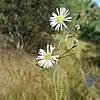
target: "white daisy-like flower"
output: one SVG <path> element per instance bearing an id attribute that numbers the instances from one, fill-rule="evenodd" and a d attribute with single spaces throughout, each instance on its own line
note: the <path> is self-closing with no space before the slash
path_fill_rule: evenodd
<path id="1" fill-rule="evenodd" d="M 42 65 L 44 69 L 45 68 L 53 67 L 53 65 L 54 65 L 57 60 L 58 62 L 58 59 L 59 55 L 53 55 L 55 56 L 52 55 L 55 48 L 56 47 L 52 47 L 52 45 L 47 45 L 47 52 L 46 52 L 42 49 L 40 49 L 38 53 L 40 55 L 36 58 L 39 60 L 38 63 L 41 67 Z"/>
<path id="2" fill-rule="evenodd" d="M 66 24 L 64 23 L 67 22 L 71 22 L 72 17 L 68 17 L 69 13 L 70 14 L 68 10 L 66 10 L 66 8 L 61 7 L 59 12 L 58 8 L 56 8 L 57 14 L 53 12 L 52 15 L 52 17 L 50 17 L 50 23 L 51 27 L 55 27 L 55 30 L 60 31 L 58 30 L 63 30 L 63 27 L 67 28 Z"/>

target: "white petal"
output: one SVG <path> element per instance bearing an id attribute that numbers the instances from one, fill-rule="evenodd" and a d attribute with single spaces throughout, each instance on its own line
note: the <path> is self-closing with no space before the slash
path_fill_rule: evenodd
<path id="1" fill-rule="evenodd" d="M 52 21 L 56 19 L 56 17 L 50 17 L 50 21 Z"/>
<path id="2" fill-rule="evenodd" d="M 68 10 L 67 11 L 66 10 L 64 14 L 63 14 L 65 18 L 67 16 Z"/>
<path id="3" fill-rule="evenodd" d="M 44 68 L 48 68 L 53 66 L 52 62 L 49 60 L 45 62 L 44 67 Z"/>
<path id="4" fill-rule="evenodd" d="M 62 15 L 62 14 L 63 10 L 62 12 L 63 8 L 61 6 L 60 11 L 60 15 Z"/>
<path id="5" fill-rule="evenodd" d="M 65 23 L 64 22 L 63 25 L 66 29 L 67 27 Z"/>
<path id="6" fill-rule="evenodd" d="M 40 49 L 39 52 L 40 55 L 45 55 L 47 53 L 42 49 Z"/>
<path id="7" fill-rule="evenodd" d="M 64 19 L 72 19 L 72 17 L 67 17 Z"/>
<path id="8" fill-rule="evenodd" d="M 47 66 L 48 62 L 47 60 L 44 65 L 44 67 L 45 69 L 48 65 Z"/>
<path id="9" fill-rule="evenodd" d="M 51 61 L 52 60 L 49 60 L 47 66 L 47 68 L 54 66 L 53 65 Z"/>
<path id="10" fill-rule="evenodd" d="M 38 64 L 41 66 L 43 66 L 45 64 L 46 60 L 44 59 L 39 61 L 38 60 Z"/>
<path id="11" fill-rule="evenodd" d="M 60 56 L 58 55 L 56 55 L 51 57 L 55 57 L 58 58 Z"/>
<path id="12" fill-rule="evenodd" d="M 72 22 L 71 21 L 72 17 L 67 17 L 69 18 L 65 18 L 64 21 Z"/>
<path id="13" fill-rule="evenodd" d="M 64 8 L 62 8 L 62 14 L 63 16 L 66 11 L 66 9 Z"/>
<path id="14" fill-rule="evenodd" d="M 45 62 L 48 64 L 46 64 L 47 66 L 45 67 L 49 68 L 50 66 L 50 62 L 49 61 Z"/>
<path id="15" fill-rule="evenodd" d="M 52 59 L 56 60 L 54 61 L 59 61 L 57 58 L 53 57 Z"/>
<path id="16" fill-rule="evenodd" d="M 59 15 L 60 14 L 58 8 L 56 8 L 57 14 Z"/>
<path id="17" fill-rule="evenodd" d="M 53 60 L 60 61 L 57 59 L 58 55 L 54 56 L 52 56 L 52 57 Z"/>
<path id="18" fill-rule="evenodd" d="M 52 59 L 50 59 L 53 64 L 56 62 Z"/>
<path id="19" fill-rule="evenodd" d="M 54 46 L 53 48 L 51 44 L 50 47 L 50 53 L 52 54 L 55 48 Z"/>
<path id="20" fill-rule="evenodd" d="M 52 21 L 54 22 L 50 22 L 50 25 L 53 27 L 57 25 L 59 23 L 55 21 L 56 22 Z"/>
<path id="21" fill-rule="evenodd" d="M 52 60 L 49 60 L 49 67 L 52 67 L 53 65 L 54 64 L 50 61 Z"/>
<path id="22" fill-rule="evenodd" d="M 60 10 L 60 15 L 64 15 L 64 14 L 66 10 L 65 8 L 61 7 Z"/>
<path id="23" fill-rule="evenodd" d="M 56 30 L 58 30 L 59 32 L 60 24 L 58 24 L 55 29 Z"/>
<path id="24" fill-rule="evenodd" d="M 64 16 L 66 17 L 71 13 L 68 13 Z"/>
<path id="25" fill-rule="evenodd" d="M 68 17 L 64 19 L 64 21 L 68 21 L 71 22 L 72 17 Z"/>
<path id="26" fill-rule="evenodd" d="M 44 59 L 46 57 L 44 56 L 39 56 L 35 59 Z"/>
<path id="27" fill-rule="evenodd" d="M 71 22 L 71 20 L 70 20 L 66 20 L 64 21 Z"/>
<path id="28" fill-rule="evenodd" d="M 52 16 L 57 17 L 57 16 L 53 11 Z"/>

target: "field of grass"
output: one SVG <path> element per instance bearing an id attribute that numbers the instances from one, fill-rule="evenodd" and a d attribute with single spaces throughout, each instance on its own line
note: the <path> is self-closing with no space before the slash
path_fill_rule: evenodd
<path id="1" fill-rule="evenodd" d="M 0 100 L 55 100 L 55 92 L 53 80 L 53 76 L 54 68 L 44 69 L 36 65 L 37 61 L 36 62 L 36 57 L 35 55 L 24 53 L 26 52 L 20 53 L 16 50 L 6 49 L 7 48 L 0 50 Z M 98 63 L 91 63 L 94 61 L 87 60 L 89 55 L 89 57 L 91 56 L 93 57 L 100 53 L 98 53 L 96 50 L 97 50 L 93 44 L 80 41 L 79 45 L 75 48 L 65 57 L 60 59 L 60 74 L 59 93 L 59 100 L 100 100 L 100 82 L 97 83 L 92 85 L 94 86 L 88 87 L 88 85 L 84 78 L 85 78 L 85 74 L 83 73 L 90 73 L 96 76 L 100 77 L 100 66 L 98 66 Z M 66 45 L 65 45 L 61 45 L 60 50 L 58 51 L 60 54 L 66 50 L 66 46 L 67 45 L 69 49 L 73 44 L 73 39 L 69 39 L 68 42 L 66 42 Z M 71 53 L 76 53 L 71 55 L 70 56 Z"/>

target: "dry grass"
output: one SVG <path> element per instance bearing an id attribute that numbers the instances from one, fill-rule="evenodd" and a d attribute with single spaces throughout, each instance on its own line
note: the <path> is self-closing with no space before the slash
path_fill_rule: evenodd
<path id="1" fill-rule="evenodd" d="M 4 50 L 0 52 L 0 100 L 55 100 L 55 94 L 53 82 L 53 75 L 54 69 L 43 69 L 36 65 L 36 57 L 33 55 L 32 55 L 25 53 L 18 53 L 17 51 L 11 50 Z M 80 44 L 73 52 L 77 52 L 78 54 L 70 56 L 60 59 L 60 85 L 59 90 L 60 88 L 60 94 L 59 96 L 60 100 L 65 100 L 69 98 L 70 98 L 70 89 L 73 89 L 74 92 L 71 92 L 75 95 L 73 100 L 88 100 L 90 99 L 86 99 L 88 95 L 88 91 L 86 86 L 84 83 L 82 75 L 80 71 L 80 67 L 82 66 L 80 60 L 80 56 L 82 48 L 84 48 L 85 43 L 84 42 L 80 42 L 81 46 Z M 62 53 L 65 49 L 64 45 L 63 48 L 58 52 Z M 66 44 L 73 45 L 69 43 L 73 42 L 71 42 L 70 42 Z M 96 72 L 95 69 L 92 71 Z M 99 72 L 98 70 L 100 69 L 97 69 L 98 73 Z M 68 40 L 71 41 L 73 40 Z"/>
<path id="2" fill-rule="evenodd" d="M 53 100 L 54 94 L 53 86 L 52 82 L 51 73 L 48 73 L 49 70 L 44 70 L 41 68 L 35 65 L 36 63 L 34 56 L 29 55 L 24 53 L 25 54 L 20 54 L 16 52 L 8 51 L 5 53 L 1 53 L 0 56 L 0 100 L 40 100 L 41 97 L 41 100 Z M 32 62 L 34 63 L 29 63 Z"/>

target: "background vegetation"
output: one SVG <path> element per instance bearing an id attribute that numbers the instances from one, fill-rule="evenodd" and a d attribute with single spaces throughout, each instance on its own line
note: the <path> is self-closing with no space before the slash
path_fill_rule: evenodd
<path id="1" fill-rule="evenodd" d="M 91 0 L 15 0 L 1 0 L 0 3 L 0 100 L 55 100 L 54 88 L 53 79 L 53 73 L 54 69 L 43 69 L 36 65 L 37 61 L 36 62 L 36 57 L 37 51 L 41 48 L 45 48 L 47 43 L 51 43 L 55 45 L 59 40 L 60 34 L 56 32 L 50 27 L 49 23 L 49 19 L 51 15 L 55 10 L 56 7 L 65 7 L 70 10 L 72 18 L 72 22 L 68 26 L 66 33 L 69 33 L 69 37 L 66 43 L 62 43 L 61 45 L 55 52 L 60 54 L 66 50 L 66 48 L 72 48 L 74 38 L 78 38 L 80 43 L 76 48 L 69 53 L 67 57 L 60 59 L 60 75 L 59 100 L 100 100 L 100 8 L 96 6 L 96 4 L 91 2 Z M 80 30 L 76 30 L 76 26 L 78 23 L 80 26 Z"/>

